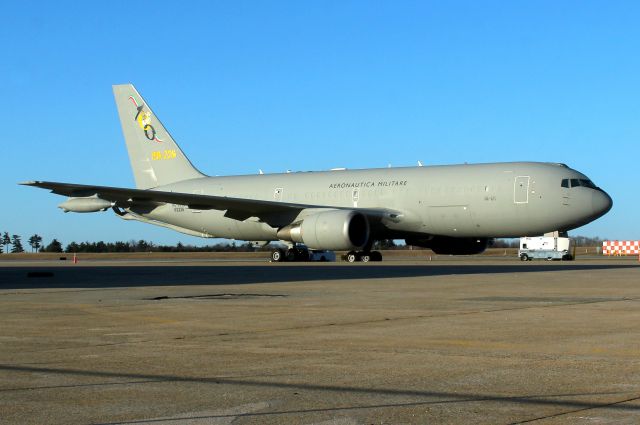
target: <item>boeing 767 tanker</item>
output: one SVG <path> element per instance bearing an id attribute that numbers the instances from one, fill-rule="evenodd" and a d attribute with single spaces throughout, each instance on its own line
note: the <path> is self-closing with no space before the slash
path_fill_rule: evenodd
<path id="1" fill-rule="evenodd" d="M 111 209 L 123 219 L 158 225 L 194 236 L 236 239 L 256 242 L 283 241 L 290 247 L 287 251 L 276 249 L 272 251 L 272 260 L 296 259 L 301 246 L 319 250 L 346 250 L 350 261 L 381 260 L 380 252 L 371 251 L 374 241 L 385 239 L 405 239 L 407 244 L 429 248 L 439 254 L 478 254 L 485 249 L 492 238 L 537 235 L 553 231 L 565 232 L 586 224 L 604 215 L 612 206 L 611 198 L 582 173 L 559 163 L 519 162 L 308 172 L 211 177 L 204 175 L 194 167 L 145 101 L 131 84 L 113 86 L 114 94 L 137 189 L 41 181 L 26 182 L 22 184 L 48 189 L 57 194 L 70 197 L 59 206 L 66 212 L 96 212 Z"/>

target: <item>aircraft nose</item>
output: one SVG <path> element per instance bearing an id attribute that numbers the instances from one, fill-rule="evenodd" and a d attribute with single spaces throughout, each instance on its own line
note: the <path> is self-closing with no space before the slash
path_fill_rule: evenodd
<path id="1" fill-rule="evenodd" d="M 602 190 L 598 190 L 593 192 L 592 197 L 592 208 L 594 216 L 599 217 L 605 214 L 612 208 L 613 202 L 611 197 L 607 193 Z"/>

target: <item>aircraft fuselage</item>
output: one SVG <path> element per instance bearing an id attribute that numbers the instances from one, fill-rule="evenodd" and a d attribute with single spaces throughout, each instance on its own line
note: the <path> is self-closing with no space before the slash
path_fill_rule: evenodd
<path id="1" fill-rule="evenodd" d="M 455 237 L 517 237 L 525 235 L 537 235 L 552 231 L 567 231 L 585 224 L 606 213 L 611 207 L 611 198 L 600 189 L 587 187 L 562 188 L 563 179 L 589 180 L 585 175 L 560 164 L 525 162 L 330 171 L 198 178 L 155 188 L 167 191 L 316 205 L 340 208 L 382 208 L 398 211 L 398 216 L 382 217 L 384 226 L 372 229 L 377 239 L 427 235 L 437 235 Z M 249 240 L 277 240 L 277 229 L 262 222 L 254 217 L 242 221 L 226 217 L 224 211 L 190 209 L 181 205 L 165 204 L 151 211 L 133 211 L 149 219 L 171 224 L 205 236 Z M 301 216 L 292 219 L 302 219 L 311 211 L 303 211 Z"/>

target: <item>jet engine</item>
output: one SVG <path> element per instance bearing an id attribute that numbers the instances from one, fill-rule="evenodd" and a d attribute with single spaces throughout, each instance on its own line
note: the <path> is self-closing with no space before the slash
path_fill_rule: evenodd
<path id="1" fill-rule="evenodd" d="M 471 255 L 483 253 L 489 244 L 489 239 L 485 238 L 459 238 L 440 236 L 434 236 L 430 238 L 420 239 L 405 239 L 406 244 L 431 249 L 434 253 L 444 255 Z"/>
<path id="2" fill-rule="evenodd" d="M 370 233 L 368 220 L 366 216 L 358 212 L 350 210 L 331 210 L 306 216 L 303 220 L 284 227 L 278 231 L 277 235 L 280 239 L 304 244 L 311 249 L 336 250 L 357 250 L 363 248 L 368 242 Z"/>

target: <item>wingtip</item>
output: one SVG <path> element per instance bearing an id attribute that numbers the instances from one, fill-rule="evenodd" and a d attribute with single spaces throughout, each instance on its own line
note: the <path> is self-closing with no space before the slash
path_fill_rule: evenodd
<path id="1" fill-rule="evenodd" d="M 27 181 L 23 182 L 20 182 L 17 184 L 22 185 L 32 186 L 38 183 L 38 181 Z"/>

